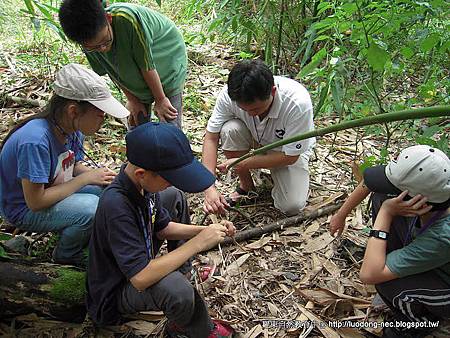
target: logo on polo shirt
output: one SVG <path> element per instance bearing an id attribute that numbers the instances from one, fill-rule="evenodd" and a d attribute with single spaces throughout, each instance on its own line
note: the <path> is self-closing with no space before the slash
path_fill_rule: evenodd
<path id="1" fill-rule="evenodd" d="M 275 136 L 280 139 L 284 139 L 283 138 L 285 134 L 285 130 L 283 129 L 276 129 L 275 132 Z"/>

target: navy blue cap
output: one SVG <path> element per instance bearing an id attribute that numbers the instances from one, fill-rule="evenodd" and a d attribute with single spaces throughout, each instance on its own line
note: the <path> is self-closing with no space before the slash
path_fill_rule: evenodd
<path id="1" fill-rule="evenodd" d="M 157 123 L 149 122 L 135 128 L 126 135 L 127 157 L 130 163 L 143 169 L 153 171 L 162 177 L 175 187 L 186 192 L 199 192 L 203 191 L 212 185 L 215 180 L 215 176 L 194 157 L 188 139 L 182 131 L 173 125 L 168 123 Z"/>

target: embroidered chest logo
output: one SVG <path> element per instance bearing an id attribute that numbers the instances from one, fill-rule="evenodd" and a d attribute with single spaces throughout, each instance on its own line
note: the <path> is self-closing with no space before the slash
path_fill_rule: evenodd
<path id="1" fill-rule="evenodd" d="M 285 134 L 285 130 L 283 129 L 276 129 L 275 132 L 275 136 L 280 139 L 284 139 L 283 138 Z"/>

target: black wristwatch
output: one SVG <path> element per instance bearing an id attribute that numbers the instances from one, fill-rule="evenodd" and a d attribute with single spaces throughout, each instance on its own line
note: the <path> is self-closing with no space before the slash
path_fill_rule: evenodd
<path id="1" fill-rule="evenodd" d="M 384 231 L 378 230 L 371 230 L 369 234 L 369 237 L 374 237 L 379 239 L 386 240 L 388 239 L 389 233 Z"/>

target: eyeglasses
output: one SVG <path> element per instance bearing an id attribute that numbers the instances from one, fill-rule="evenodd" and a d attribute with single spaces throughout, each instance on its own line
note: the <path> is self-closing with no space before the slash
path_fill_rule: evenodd
<path id="1" fill-rule="evenodd" d="M 103 41 L 99 44 L 91 47 L 86 47 L 82 46 L 83 51 L 87 53 L 97 52 L 102 50 L 103 48 L 108 47 L 110 46 L 113 40 L 113 36 L 112 34 L 110 25 L 109 24 L 107 25 L 108 29 L 108 37 Z"/>

